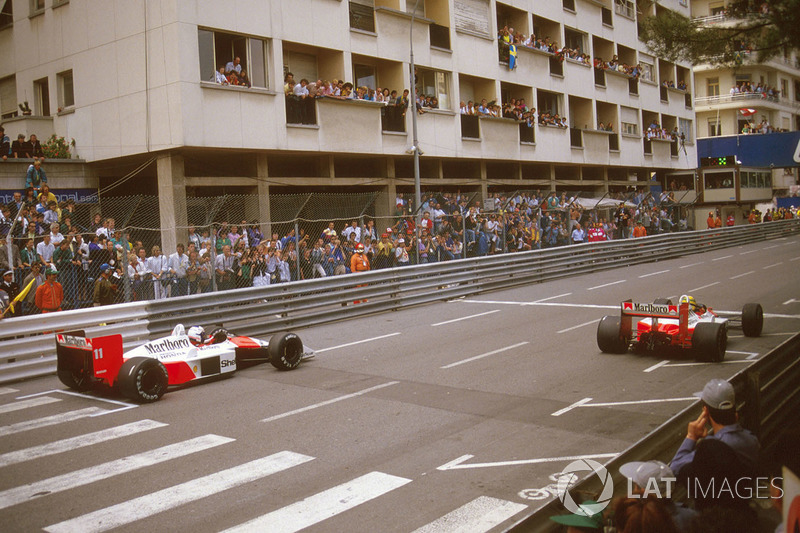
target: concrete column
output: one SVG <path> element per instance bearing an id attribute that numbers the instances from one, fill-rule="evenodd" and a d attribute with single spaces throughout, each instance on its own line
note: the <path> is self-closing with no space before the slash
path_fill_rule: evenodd
<path id="1" fill-rule="evenodd" d="M 487 173 L 486 164 L 485 160 L 480 160 L 480 197 L 481 205 L 488 197 L 488 192 Z"/>
<path id="2" fill-rule="evenodd" d="M 166 256 L 174 252 L 178 242 L 185 242 L 188 223 L 186 199 L 186 182 L 183 155 L 171 153 L 159 156 L 157 160 L 157 171 L 159 202 L 161 235 L 161 250 Z"/>
<path id="3" fill-rule="evenodd" d="M 269 184 L 267 180 L 269 176 L 268 169 L 268 156 L 265 154 L 257 154 L 257 187 L 258 207 L 260 228 L 265 235 L 271 236 L 271 212 Z"/>

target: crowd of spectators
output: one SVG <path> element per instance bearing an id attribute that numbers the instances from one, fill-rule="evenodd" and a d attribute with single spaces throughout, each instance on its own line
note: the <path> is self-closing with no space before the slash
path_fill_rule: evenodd
<path id="1" fill-rule="evenodd" d="M 641 74 L 641 64 L 631 65 L 620 61 L 617 55 L 615 54 L 610 61 L 605 61 L 600 57 L 594 57 L 593 64 L 594 68 L 600 70 L 612 70 L 635 78 L 639 78 Z"/>
<path id="2" fill-rule="evenodd" d="M 741 133 L 746 135 L 751 134 L 764 134 L 787 131 L 788 130 L 773 127 L 770 123 L 768 119 L 764 118 L 757 125 L 755 121 L 749 121 L 744 124 L 742 128 Z"/>
<path id="3" fill-rule="evenodd" d="M 558 43 L 551 40 L 549 36 L 542 38 L 537 38 L 535 34 L 526 37 L 524 34 L 515 31 L 513 27 L 504 26 L 498 33 L 497 37 L 500 44 L 501 59 L 508 59 L 508 48 L 511 44 L 537 50 L 551 54 L 561 61 L 567 58 L 583 63 L 590 64 L 590 58 L 578 48 L 560 47 Z"/>
<path id="4" fill-rule="evenodd" d="M 215 74 L 214 81 L 219 84 L 232 86 L 251 87 L 251 83 L 248 75 L 246 71 L 242 66 L 240 57 L 236 57 L 224 66 L 220 66 Z"/>
<path id="5" fill-rule="evenodd" d="M 735 97 L 738 95 L 757 95 L 763 98 L 778 98 L 780 95 L 780 91 L 776 88 L 760 82 L 754 84 L 748 81 L 745 81 L 732 86 L 729 93 L 731 97 Z"/>
<path id="6" fill-rule="evenodd" d="M 651 140 L 656 139 L 670 141 L 677 141 L 682 139 L 682 135 L 676 125 L 671 131 L 661 126 L 655 119 L 644 132 L 644 138 Z"/>
<path id="7" fill-rule="evenodd" d="M 44 160 L 44 153 L 42 145 L 35 134 L 31 134 L 27 141 L 24 133 L 18 134 L 17 139 L 12 142 L 5 132 L 4 127 L 0 126 L 0 156 L 4 162 L 9 159 L 23 159 Z"/>

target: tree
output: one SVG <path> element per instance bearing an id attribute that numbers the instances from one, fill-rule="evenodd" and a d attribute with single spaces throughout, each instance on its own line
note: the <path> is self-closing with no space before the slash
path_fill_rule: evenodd
<path id="1" fill-rule="evenodd" d="M 640 37 L 656 55 L 673 61 L 682 60 L 692 63 L 740 64 L 745 53 L 753 52 L 757 54 L 757 61 L 762 62 L 777 56 L 790 55 L 794 52 L 800 52 L 800 0 L 773 0 L 769 1 L 743 0 L 731 0 L 725 10 L 726 20 L 712 25 L 703 25 L 675 12 L 667 10 L 641 20 Z"/>

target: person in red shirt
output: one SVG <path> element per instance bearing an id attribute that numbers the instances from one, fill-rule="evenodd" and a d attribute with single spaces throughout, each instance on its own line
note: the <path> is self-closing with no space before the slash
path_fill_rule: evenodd
<path id="1" fill-rule="evenodd" d="M 715 228 L 715 224 L 714 217 L 712 212 L 709 212 L 709 215 L 707 219 L 707 229 L 711 229 Z"/>
<path id="2" fill-rule="evenodd" d="M 37 288 L 35 295 L 35 304 L 43 313 L 47 313 L 61 311 L 61 306 L 63 299 L 63 289 L 61 284 L 56 280 L 58 273 L 53 267 L 46 269 L 46 279 L 44 283 Z"/>
<path id="3" fill-rule="evenodd" d="M 734 214 L 731 213 L 727 218 L 726 225 L 730 227 L 735 225 L 735 219 Z"/>

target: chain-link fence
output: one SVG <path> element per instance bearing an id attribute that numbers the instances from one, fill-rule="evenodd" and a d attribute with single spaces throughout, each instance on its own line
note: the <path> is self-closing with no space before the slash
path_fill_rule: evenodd
<path id="1" fill-rule="evenodd" d="M 185 211 L 186 226 L 163 229 L 158 196 L 100 197 L 96 203 L 66 203 L 43 211 L 35 206 L 24 208 L 11 225 L 0 227 L 0 235 L 12 233 L 11 261 L 16 287 L 7 288 L 12 298 L 30 286 L 28 293 L 15 310 L 17 314 L 86 307 L 99 304 L 177 296 L 345 274 L 355 271 L 396 267 L 641 235 L 640 224 L 647 234 L 678 230 L 688 217 L 687 206 L 668 196 L 654 196 L 641 189 L 598 194 L 590 191 L 522 190 L 492 193 L 485 199 L 474 193 L 425 191 L 417 208 L 412 194 L 399 194 L 392 203 L 378 193 L 340 194 L 312 193 L 268 196 L 238 195 L 187 198 L 185 204 L 174 206 L 177 217 Z M 47 268 L 53 268 L 64 292 L 62 301 L 37 301 L 37 288 L 45 284 Z M 8 247 L 3 247 L 0 268 L 8 269 Z M 162 247 L 168 233 L 175 244 L 170 250 Z"/>

